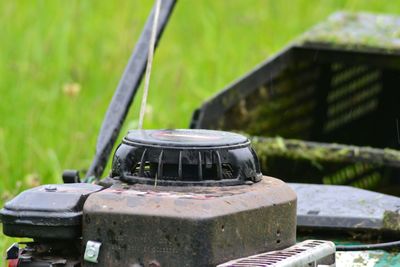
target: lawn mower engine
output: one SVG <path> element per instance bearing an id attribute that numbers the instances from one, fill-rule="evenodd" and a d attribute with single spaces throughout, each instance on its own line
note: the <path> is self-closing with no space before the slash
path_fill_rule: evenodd
<path id="1" fill-rule="evenodd" d="M 25 191 L 5 205 L 1 213 L 4 233 L 8 236 L 33 238 L 33 242 L 26 243 L 24 248 L 15 245 L 8 250 L 9 266 L 227 266 L 316 266 L 320 264 L 335 266 L 334 244 L 324 241 L 306 241 L 296 245 L 296 195 L 290 187 L 280 180 L 262 175 L 257 157 L 247 138 L 238 134 L 220 131 L 200 130 L 135 130 L 128 133 L 114 154 L 111 175 L 97 185 L 80 183 L 43 186 Z"/>

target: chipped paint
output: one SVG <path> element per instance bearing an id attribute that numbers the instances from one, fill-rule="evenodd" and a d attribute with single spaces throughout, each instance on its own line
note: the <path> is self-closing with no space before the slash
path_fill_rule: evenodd
<path id="1" fill-rule="evenodd" d="M 396 266 L 400 266 L 400 254 L 396 253 L 390 253 L 382 251 L 355 251 L 353 252 L 336 252 L 336 265 L 340 267 L 375 267 Z"/>

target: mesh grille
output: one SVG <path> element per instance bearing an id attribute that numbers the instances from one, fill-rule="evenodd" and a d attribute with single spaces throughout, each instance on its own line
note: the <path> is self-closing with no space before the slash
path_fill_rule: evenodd
<path id="1" fill-rule="evenodd" d="M 281 136 L 290 137 L 307 137 L 314 120 L 308 115 L 312 113 L 316 105 L 316 100 L 314 96 L 316 88 L 315 82 L 319 75 L 319 70 L 309 62 L 301 62 L 303 63 L 287 69 L 275 78 L 270 80 L 251 94 L 227 111 L 227 116 L 220 121 L 219 127 L 226 129 L 243 129 L 243 125 L 247 132 L 255 135 L 268 132 L 270 136 L 278 134 Z M 259 117 L 265 118 L 264 123 L 259 123 L 259 121 L 253 119 Z M 301 86 L 302 90 L 293 90 L 293 88 L 300 88 Z M 288 75 L 292 79 L 287 79 Z"/>
<path id="2" fill-rule="evenodd" d="M 256 152 L 260 155 L 262 172 L 282 178 L 289 182 L 326 183 L 353 185 L 389 194 L 400 194 L 400 183 L 397 177 L 400 171 L 400 157 L 396 150 L 400 149 L 400 105 L 400 91 L 397 86 L 400 82 L 400 66 L 396 55 L 358 51 L 346 51 L 335 48 L 308 45 L 292 47 L 244 77 L 211 100 L 195 113 L 192 125 L 196 128 L 205 128 L 243 131 L 257 137 L 279 137 L 298 140 L 307 146 L 308 142 L 320 143 L 322 148 L 327 143 L 343 144 L 343 158 L 336 157 L 333 161 L 325 160 L 310 160 L 310 155 L 295 153 L 296 157 L 292 156 L 290 148 L 285 147 L 285 156 Z M 360 154 L 371 147 L 381 151 L 365 160 L 357 158 L 357 150 L 354 146 L 359 147 Z M 364 166 L 368 166 L 368 170 L 361 174 L 351 170 L 357 168 L 355 161 L 359 162 Z M 393 158 L 398 163 L 387 164 L 387 158 Z M 355 155 L 349 160 L 348 151 Z"/>
<path id="3" fill-rule="evenodd" d="M 376 110 L 378 106 L 379 102 L 378 96 L 382 89 L 381 73 L 379 70 L 365 66 L 346 66 L 342 64 L 332 64 L 331 69 L 332 73 L 330 85 L 330 89 L 327 96 L 327 120 L 323 127 L 325 132 L 329 132 L 335 129 L 347 124 Z"/>
<path id="4" fill-rule="evenodd" d="M 264 253 L 235 260 L 216 266 L 219 267 L 267 267 L 300 266 L 316 266 L 318 265 L 335 266 L 335 247 L 333 243 L 329 241 L 312 240 L 308 240 L 283 250 Z"/>

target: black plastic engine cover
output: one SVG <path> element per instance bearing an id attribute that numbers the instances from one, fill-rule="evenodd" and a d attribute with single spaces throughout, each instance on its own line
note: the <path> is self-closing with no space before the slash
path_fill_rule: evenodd
<path id="1" fill-rule="evenodd" d="M 99 185 L 76 183 L 78 184 L 63 184 L 45 185 L 30 189 L 23 192 L 13 199 L 5 204 L 4 208 L 0 211 L 1 221 L 3 224 L 3 231 L 5 235 L 16 237 L 20 237 L 39 238 L 44 239 L 48 238 L 53 239 L 69 239 L 76 238 L 81 236 L 81 224 L 83 204 L 89 195 L 94 192 L 101 190 L 103 188 Z"/>

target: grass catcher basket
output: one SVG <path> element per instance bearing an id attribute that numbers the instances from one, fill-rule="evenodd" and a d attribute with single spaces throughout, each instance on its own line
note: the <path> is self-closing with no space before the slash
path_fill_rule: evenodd
<path id="1" fill-rule="evenodd" d="M 400 151 L 399 130 L 400 106 L 400 17 L 362 13 L 341 13 L 334 14 L 325 22 L 316 26 L 278 54 L 260 65 L 249 73 L 226 88 L 195 111 L 191 124 L 192 128 L 218 129 L 244 132 L 252 136 L 254 147 L 260 157 L 263 173 L 281 178 L 286 181 L 299 182 L 351 185 L 397 195 L 400 195 Z"/>

